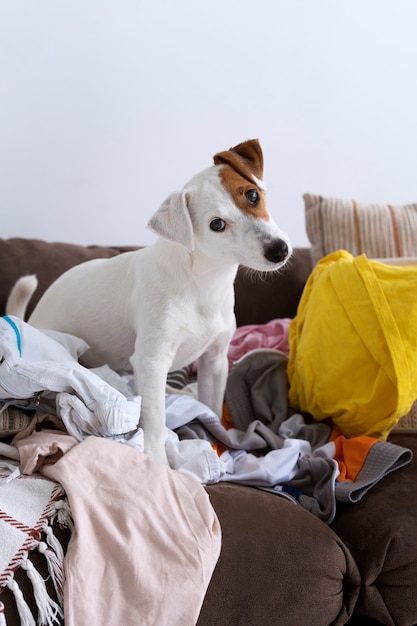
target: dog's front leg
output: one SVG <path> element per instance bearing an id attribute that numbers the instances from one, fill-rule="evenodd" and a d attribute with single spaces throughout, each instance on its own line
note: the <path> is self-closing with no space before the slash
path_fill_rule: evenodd
<path id="1" fill-rule="evenodd" d="M 221 420 L 223 409 L 223 403 L 228 371 L 227 346 L 220 353 L 218 350 L 212 351 L 208 351 L 199 357 L 198 366 L 198 400 L 213 410 Z"/>
<path id="2" fill-rule="evenodd" d="M 144 431 L 144 452 L 155 460 L 159 460 L 168 465 L 165 448 L 166 430 L 165 426 L 166 422 L 165 395 L 166 381 L 169 365 L 167 360 L 156 355 L 138 358 L 136 352 L 132 359 L 136 391 L 141 397 L 141 409 L 139 425 Z"/>

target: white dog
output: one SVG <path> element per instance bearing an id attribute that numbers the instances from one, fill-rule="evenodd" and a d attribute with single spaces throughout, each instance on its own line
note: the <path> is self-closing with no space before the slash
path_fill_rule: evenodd
<path id="1" fill-rule="evenodd" d="M 263 175 L 263 154 L 258 140 L 249 140 L 214 156 L 214 165 L 197 174 L 179 191 L 172 193 L 153 216 L 148 225 L 159 237 L 155 243 L 138 251 L 124 253 L 113 258 L 92 260 L 73 267 L 54 282 L 43 295 L 28 322 L 39 328 L 63 331 L 83 338 L 90 346 L 85 364 L 92 366 L 106 363 L 116 371 L 133 370 L 135 390 L 142 398 L 140 425 L 144 430 L 145 452 L 165 462 L 165 388 L 168 371 L 182 367 L 198 359 L 198 398 L 220 416 L 228 368 L 227 353 L 229 343 L 236 326 L 234 315 L 234 281 L 239 264 L 260 271 L 278 270 L 291 255 L 291 246 L 286 234 L 279 229 L 267 211 Z M 9 301 L 8 313 L 23 312 L 28 301 L 27 284 L 20 289 L 18 280 Z"/>

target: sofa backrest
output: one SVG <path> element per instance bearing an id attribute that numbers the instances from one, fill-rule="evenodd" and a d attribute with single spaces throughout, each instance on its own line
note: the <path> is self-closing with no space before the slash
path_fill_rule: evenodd
<path id="1" fill-rule="evenodd" d="M 34 239 L 13 238 L 0 240 L 0 315 L 4 315 L 7 298 L 13 285 L 18 278 L 26 274 L 36 274 L 39 283 L 38 287 L 28 306 L 27 315 L 31 313 L 35 305 L 45 290 L 58 276 L 71 267 L 85 261 L 96 258 L 109 258 L 126 251 L 137 249 L 136 247 L 120 246 L 88 246 L 66 243 L 52 243 Z M 294 251 L 293 256 L 284 268 L 276 273 L 259 273 L 243 268 L 239 270 L 235 285 L 236 291 L 236 314 L 238 325 L 253 323 L 263 323 L 275 318 L 294 316 L 300 296 L 306 280 L 312 268 L 309 248 L 299 248 Z"/>
<path id="2" fill-rule="evenodd" d="M 246 268 L 240 268 L 235 283 L 236 301 L 235 312 L 238 326 L 249 324 L 261 324 L 277 318 L 293 318 L 296 314 L 298 303 L 305 285 L 306 281 L 312 270 L 312 264 L 310 252 L 310 248 L 295 248 L 293 255 L 284 267 L 276 272 L 266 273 L 254 272 Z"/>

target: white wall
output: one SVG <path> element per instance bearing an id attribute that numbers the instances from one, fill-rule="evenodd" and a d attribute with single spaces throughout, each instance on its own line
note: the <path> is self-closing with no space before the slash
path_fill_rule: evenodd
<path id="1" fill-rule="evenodd" d="M 247 138 L 259 137 L 264 150 L 270 212 L 297 245 L 308 245 L 304 224 L 302 194 L 308 192 L 393 203 L 417 201 L 416 147 L 417 143 L 417 3 L 413 0 L 103 0 L 0 0 L 0 237 L 37 237 L 52 241 L 111 244 L 147 244 L 155 238 L 146 228 L 147 220 L 169 192 L 182 186 L 193 174 L 212 163 L 212 155 Z"/>

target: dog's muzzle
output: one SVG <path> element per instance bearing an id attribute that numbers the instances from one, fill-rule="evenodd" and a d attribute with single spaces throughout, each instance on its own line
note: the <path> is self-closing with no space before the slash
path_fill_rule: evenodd
<path id="1" fill-rule="evenodd" d="M 265 258 L 272 263 L 276 264 L 284 261 L 287 257 L 289 253 L 289 249 L 287 244 L 284 240 L 280 239 L 276 239 L 266 246 L 265 245 L 264 254 Z"/>

